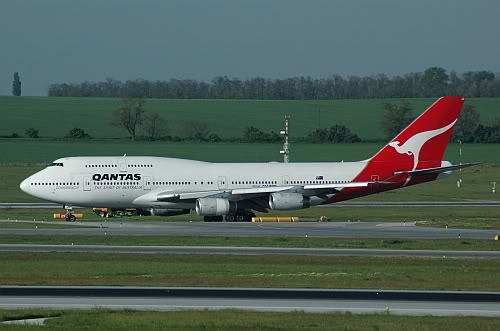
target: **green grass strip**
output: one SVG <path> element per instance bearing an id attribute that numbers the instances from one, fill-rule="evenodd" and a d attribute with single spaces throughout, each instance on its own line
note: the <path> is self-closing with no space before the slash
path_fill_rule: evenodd
<path id="1" fill-rule="evenodd" d="M 191 246 L 217 246 L 240 247 L 248 246 L 253 247 L 329 248 L 368 248 L 391 249 L 404 249 L 415 250 L 420 249 L 443 250 L 462 250 L 466 251 L 483 250 L 500 250 L 500 241 L 490 240 L 436 239 L 346 239 L 291 237 L 239 237 L 195 236 L 107 236 L 103 235 L 99 236 L 59 235 L 0 235 L 0 244 L 23 244 L 98 245 L 126 245 Z"/>
<path id="2" fill-rule="evenodd" d="M 141 312 L 135 311 L 81 310 L 59 311 L 37 310 L 18 310 L 16 311 L 0 311 L 0 320 L 8 320 L 35 317 L 57 317 L 46 321 L 47 328 L 51 330 L 149 330 L 177 330 L 181 331 L 196 330 L 218 330 L 222 331 L 245 330 L 279 331 L 328 330 L 406 330 L 410 331 L 433 330 L 500 330 L 500 319 L 491 317 L 476 317 L 454 316 L 441 317 L 431 316 L 401 316 L 386 314 L 317 313 L 292 312 L 288 313 L 240 311 L 236 310 L 210 311 Z M 2 325 L 2 330 L 41 330 L 39 326 L 12 326 Z"/>
<path id="3" fill-rule="evenodd" d="M 120 285 L 143 286 L 196 286 L 219 287 L 281 287 L 304 288 L 371 288 L 394 289 L 461 290 L 500 290 L 500 261 L 495 259 L 416 258 L 408 257 L 335 257 L 313 256 L 289 256 L 267 255 L 263 256 L 241 255 L 165 254 L 112 254 L 90 253 L 40 253 L 6 252 L 0 254 L 1 265 L 0 276 L 3 285 Z"/>

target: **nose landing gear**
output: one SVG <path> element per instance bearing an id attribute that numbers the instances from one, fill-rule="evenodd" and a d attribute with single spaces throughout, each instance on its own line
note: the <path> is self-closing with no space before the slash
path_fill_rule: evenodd
<path id="1" fill-rule="evenodd" d="M 76 218 L 74 214 L 74 210 L 72 206 L 64 206 L 65 210 L 66 208 L 66 213 L 65 220 L 68 222 L 75 222 L 76 220 Z"/>

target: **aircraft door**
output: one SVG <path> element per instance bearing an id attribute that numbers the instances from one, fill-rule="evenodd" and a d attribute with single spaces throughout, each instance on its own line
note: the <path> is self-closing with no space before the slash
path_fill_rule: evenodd
<path id="1" fill-rule="evenodd" d="M 374 189 L 378 189 L 379 185 L 379 175 L 371 175 L 371 182 L 373 182 L 372 186 Z"/>
<path id="2" fill-rule="evenodd" d="M 290 180 L 289 176 L 283 176 L 282 179 L 282 185 L 288 185 L 290 184 Z"/>
<path id="3" fill-rule="evenodd" d="M 127 167 L 126 160 L 125 158 L 119 158 L 117 159 L 118 163 L 118 167 L 120 172 L 125 172 L 127 171 Z"/>
<path id="4" fill-rule="evenodd" d="M 226 177 L 222 176 L 219 176 L 218 179 L 218 188 L 221 189 L 226 189 L 227 185 L 226 184 Z"/>
<path id="5" fill-rule="evenodd" d="M 143 183 L 144 190 L 151 190 L 151 177 L 149 176 L 144 176 Z"/>
<path id="6" fill-rule="evenodd" d="M 90 177 L 88 176 L 84 176 L 83 179 L 83 190 L 85 191 L 89 191 L 91 190 L 91 186 Z"/>

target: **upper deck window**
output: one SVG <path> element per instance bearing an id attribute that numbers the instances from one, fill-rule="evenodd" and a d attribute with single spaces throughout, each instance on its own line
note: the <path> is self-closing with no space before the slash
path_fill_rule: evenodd
<path id="1" fill-rule="evenodd" d="M 50 167 L 56 166 L 63 167 L 63 163 L 58 162 L 54 162 L 50 164 L 47 166 Z"/>

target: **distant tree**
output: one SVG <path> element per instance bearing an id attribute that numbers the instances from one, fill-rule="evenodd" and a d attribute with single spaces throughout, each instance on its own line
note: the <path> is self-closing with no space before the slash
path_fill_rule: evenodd
<path id="1" fill-rule="evenodd" d="M 221 139 L 217 134 L 213 133 L 209 135 L 208 140 L 210 142 L 220 142 L 221 140 Z"/>
<path id="2" fill-rule="evenodd" d="M 89 134 L 85 133 L 84 129 L 78 128 L 74 128 L 70 130 L 66 136 L 66 138 L 71 139 L 77 140 L 84 139 L 90 139 L 92 138 Z"/>
<path id="3" fill-rule="evenodd" d="M 423 74 L 421 79 L 422 89 L 422 96 L 429 97 L 441 96 L 445 95 L 448 89 L 448 82 L 449 78 L 447 74 L 445 69 L 440 67 L 432 67 L 425 70 Z"/>
<path id="4" fill-rule="evenodd" d="M 480 123 L 474 132 L 473 138 L 474 140 L 470 142 L 479 143 L 493 143 L 500 142 L 496 139 L 498 139 L 497 133 L 494 127 L 492 126 L 488 126 L 481 124 Z"/>
<path id="5" fill-rule="evenodd" d="M 265 133 L 263 137 L 263 139 L 265 142 L 272 143 L 278 142 L 282 140 L 282 137 L 277 133 L 275 131 L 271 131 L 271 133 Z"/>
<path id="6" fill-rule="evenodd" d="M 244 141 L 253 143 L 256 142 L 262 142 L 271 143 L 278 142 L 282 140 L 282 137 L 277 133 L 273 131 L 269 132 L 271 133 L 266 133 L 255 127 L 251 126 L 244 128 L 243 137 Z"/>
<path id="7" fill-rule="evenodd" d="M 324 128 L 320 128 L 315 130 L 310 134 L 309 135 L 309 140 L 313 143 L 324 143 L 328 142 L 329 136 L 329 134 L 328 129 Z"/>
<path id="8" fill-rule="evenodd" d="M 20 78 L 18 72 L 15 72 L 14 75 L 14 79 L 12 83 L 12 92 L 13 96 L 21 96 L 21 83 Z"/>
<path id="9" fill-rule="evenodd" d="M 493 128 L 494 126 L 496 131 L 497 130 L 500 134 L 500 117 L 499 117 L 495 119 L 493 123 Z"/>
<path id="10" fill-rule="evenodd" d="M 137 129 L 142 123 L 144 119 L 146 110 L 145 112 L 144 106 L 145 102 L 143 98 L 127 98 L 122 99 L 122 106 L 112 112 L 112 120 L 111 124 L 114 126 L 123 128 L 127 130 L 131 136 L 132 141 L 135 141 Z"/>
<path id="11" fill-rule="evenodd" d="M 500 118 L 496 118 L 493 123 L 494 137 L 493 139 L 495 143 L 500 143 Z"/>
<path id="12" fill-rule="evenodd" d="M 249 142 L 257 142 L 262 141 L 264 134 L 261 130 L 255 127 L 251 126 L 244 128 L 243 137 L 244 141 Z"/>
<path id="13" fill-rule="evenodd" d="M 183 139 L 179 136 L 175 135 L 177 136 L 175 136 L 170 137 L 169 135 L 169 140 L 173 142 L 181 142 Z"/>
<path id="14" fill-rule="evenodd" d="M 453 135 L 453 140 L 456 142 L 460 141 L 464 143 L 471 143 L 475 141 L 475 132 L 478 128 L 480 124 L 480 115 L 476 109 L 473 105 L 468 104 L 464 106 L 462 111 L 454 128 Z"/>
<path id="15" fill-rule="evenodd" d="M 352 133 L 350 129 L 345 126 L 341 125 L 334 125 L 329 129 L 328 136 L 328 141 L 334 143 L 353 143 L 360 142 L 361 140 L 358 135 Z"/>
<path id="16" fill-rule="evenodd" d="M 158 139 L 166 135 L 168 131 L 167 123 L 161 116 L 158 112 L 150 112 L 145 115 L 144 121 L 142 125 L 143 130 L 148 138 L 153 141 Z"/>
<path id="17" fill-rule="evenodd" d="M 38 130 L 34 128 L 29 128 L 25 130 L 25 134 L 30 138 L 39 138 L 39 130 Z"/>
<path id="18" fill-rule="evenodd" d="M 311 142 L 316 143 L 351 143 L 360 142 L 361 140 L 358 135 L 352 133 L 350 129 L 342 125 L 334 125 L 328 129 L 324 128 L 317 129 L 312 132 L 308 137 Z"/>
<path id="19" fill-rule="evenodd" d="M 475 130 L 472 136 L 474 140 L 469 142 L 482 143 L 500 143 L 500 118 L 498 118 L 493 121 L 492 125 L 487 125 L 479 124 Z"/>
<path id="20" fill-rule="evenodd" d="M 400 132 L 414 119 L 413 110 L 412 106 L 406 101 L 402 101 L 398 103 L 384 103 L 383 107 L 385 111 L 384 112 L 381 124 L 384 132 L 390 140 L 393 138 Z"/>
<path id="21" fill-rule="evenodd" d="M 184 134 L 186 138 L 201 141 L 206 141 L 210 132 L 208 126 L 205 122 L 193 120 L 188 122 L 187 122 L 184 127 Z"/>

